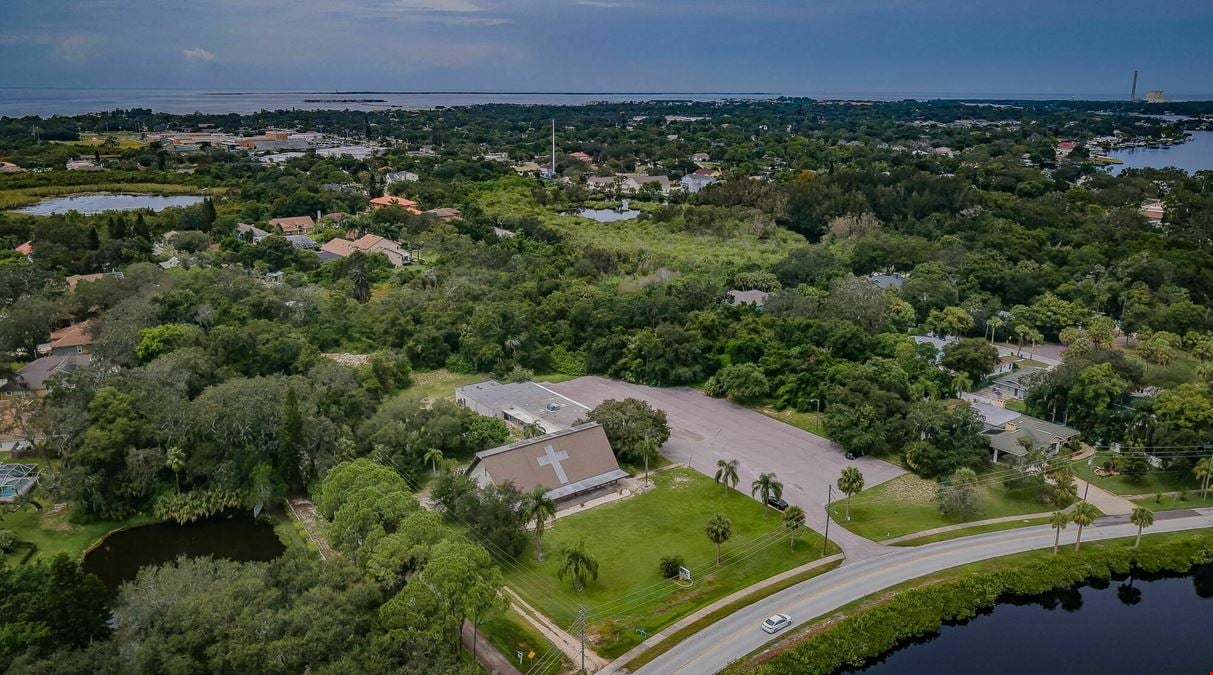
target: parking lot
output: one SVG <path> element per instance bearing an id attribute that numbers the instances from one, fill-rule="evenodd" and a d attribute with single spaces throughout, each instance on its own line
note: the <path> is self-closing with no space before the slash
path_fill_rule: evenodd
<path id="1" fill-rule="evenodd" d="M 856 466 L 865 476 L 865 487 L 871 487 L 906 473 L 901 468 L 881 460 L 865 457 L 850 461 L 828 440 L 727 401 L 709 397 L 691 388 L 656 388 L 588 376 L 557 384 L 541 384 L 592 409 L 607 399 L 638 398 L 666 412 L 671 429 L 671 437 L 663 448 L 663 454 L 673 461 L 683 463 L 710 476 L 715 474 L 717 459 L 739 459 L 739 490 L 748 494 L 751 482 L 762 472 L 773 472 L 784 485 L 784 499 L 805 509 L 809 525 L 820 532 L 825 526 L 824 506 L 828 496 L 828 486 L 835 482 L 845 466 Z M 838 532 L 841 538 L 850 533 Z M 837 540 L 834 529 L 830 537 Z"/>

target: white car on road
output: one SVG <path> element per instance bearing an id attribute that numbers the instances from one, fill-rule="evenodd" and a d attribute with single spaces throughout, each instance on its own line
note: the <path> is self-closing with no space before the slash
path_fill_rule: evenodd
<path id="1" fill-rule="evenodd" d="M 762 629 L 769 634 L 773 634 L 791 625 L 792 620 L 789 615 L 780 613 L 767 618 L 762 625 Z"/>

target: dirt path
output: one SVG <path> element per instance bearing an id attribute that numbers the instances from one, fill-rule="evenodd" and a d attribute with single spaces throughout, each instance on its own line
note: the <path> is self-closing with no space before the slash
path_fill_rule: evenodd
<path id="1" fill-rule="evenodd" d="M 315 544 L 322 559 L 327 560 L 339 557 L 338 553 L 333 550 L 326 536 L 324 527 L 316 513 L 316 507 L 310 500 L 299 498 L 288 500 L 288 505 L 295 519 L 302 523 L 309 539 Z"/>

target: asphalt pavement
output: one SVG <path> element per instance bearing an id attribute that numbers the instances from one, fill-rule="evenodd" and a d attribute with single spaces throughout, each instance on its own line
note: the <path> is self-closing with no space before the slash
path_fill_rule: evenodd
<path id="1" fill-rule="evenodd" d="M 587 376 L 561 383 L 540 384 L 592 409 L 607 399 L 639 398 L 666 412 L 672 435 L 661 451 L 672 461 L 685 464 L 708 476 L 715 475 L 717 459 L 737 459 L 739 463 L 737 490 L 749 495 L 751 482 L 762 472 L 774 473 L 784 485 L 783 499 L 805 509 L 808 526 L 824 533 L 826 520 L 825 504 L 829 495 L 829 486 L 837 480 L 843 468 L 852 466 L 861 469 L 867 489 L 906 473 L 900 467 L 869 456 L 847 461 L 841 448 L 829 440 L 728 401 L 709 397 L 697 390 L 686 387 L 657 388 L 627 383 L 594 376 Z M 849 532 L 835 523 L 830 526 L 830 538 L 842 547 L 849 563 L 886 553 L 889 548 Z M 835 487 L 834 499 L 842 497 Z"/>

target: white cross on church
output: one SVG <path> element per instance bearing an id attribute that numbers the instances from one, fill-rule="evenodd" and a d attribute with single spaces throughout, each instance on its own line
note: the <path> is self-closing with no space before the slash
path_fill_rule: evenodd
<path id="1" fill-rule="evenodd" d="M 561 461 L 570 459 L 568 453 L 564 451 L 556 452 L 552 445 L 545 446 L 545 455 L 537 458 L 537 461 L 540 466 L 552 466 L 560 483 L 563 485 L 569 482 Z"/>

